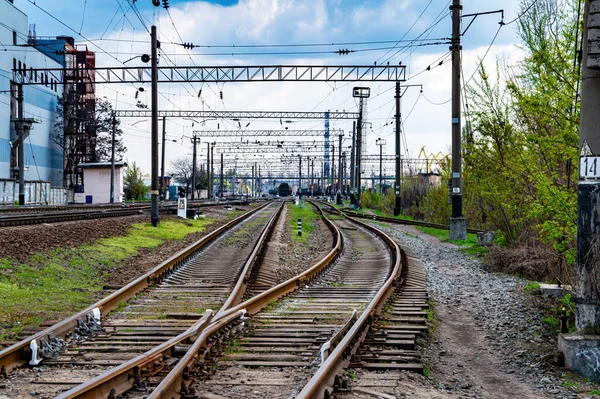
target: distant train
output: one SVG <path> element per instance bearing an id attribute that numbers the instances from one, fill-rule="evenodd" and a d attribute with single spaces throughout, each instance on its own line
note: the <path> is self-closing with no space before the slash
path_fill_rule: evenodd
<path id="1" fill-rule="evenodd" d="M 278 195 L 281 197 L 286 197 L 292 194 L 292 191 L 290 187 L 286 182 L 282 183 L 278 186 Z"/>

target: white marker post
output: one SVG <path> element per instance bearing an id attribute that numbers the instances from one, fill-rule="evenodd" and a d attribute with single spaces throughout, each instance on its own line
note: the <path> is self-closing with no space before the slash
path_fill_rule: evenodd
<path id="1" fill-rule="evenodd" d="M 177 216 L 183 218 L 187 218 L 187 199 L 185 198 L 179 198 L 178 201 L 178 205 Z"/>

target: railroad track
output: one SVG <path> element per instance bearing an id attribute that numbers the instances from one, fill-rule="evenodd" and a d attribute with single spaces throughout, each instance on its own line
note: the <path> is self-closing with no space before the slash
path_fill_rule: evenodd
<path id="1" fill-rule="evenodd" d="M 150 206 L 146 204 L 139 204 L 137 205 L 130 205 L 124 208 L 114 205 L 108 205 L 96 207 L 57 207 L 49 211 L 38 207 L 34 213 L 29 210 L 25 209 L 18 211 L 16 215 L 12 215 L 7 211 L 8 215 L 0 215 L 0 227 L 9 227 L 48 223 L 52 223 L 74 221 L 116 217 L 123 217 L 141 214 L 150 210 Z M 187 206 L 192 209 L 199 209 L 218 206 L 231 205 L 239 205 L 248 204 L 247 202 L 239 201 L 234 202 L 212 203 L 192 203 Z M 160 212 L 169 213 L 175 213 L 177 210 L 176 204 L 171 203 L 161 205 Z M 30 212 L 26 214 L 22 213 Z"/>
<path id="2" fill-rule="evenodd" d="M 359 213 L 345 209 L 340 212 L 342 212 L 349 217 L 373 220 L 394 224 L 410 225 L 415 226 L 428 227 L 447 230 L 450 226 L 440 224 L 421 221 L 413 220 L 402 219 L 389 217 L 385 217 L 372 214 Z M 483 230 L 473 229 L 468 228 L 467 231 L 469 233 L 475 233 L 484 232 Z"/>
<path id="3" fill-rule="evenodd" d="M 423 278 L 418 272 L 408 273 L 408 258 L 393 240 L 375 228 L 356 220 L 345 220 L 338 216 L 325 221 L 334 236 L 332 249 L 325 257 L 300 275 L 267 290 L 236 306 L 237 298 L 242 298 L 244 292 L 267 286 L 273 281 L 261 281 L 261 277 L 269 274 L 254 272 L 250 261 L 244 267 L 235 288 L 221 309 L 214 315 L 210 312 L 176 337 L 164 342 L 159 346 L 58 396 L 62 399 L 80 397 L 117 399 L 119 394 L 127 392 L 127 398 L 196 398 L 198 393 L 213 393 L 227 397 L 291 397 L 306 398 L 328 397 L 334 388 L 344 390 L 340 377 L 355 355 L 353 366 L 364 365 L 371 355 L 373 336 L 377 340 L 377 331 L 368 336 L 370 325 L 381 314 L 387 317 L 386 334 L 405 334 L 407 329 L 415 338 L 422 330 L 422 326 L 408 326 L 417 323 L 396 312 L 423 312 L 423 297 L 409 283 L 404 294 L 398 296 L 399 289 L 408 277 Z M 396 348 L 397 338 L 383 344 L 380 338 L 377 344 Z M 389 298 L 394 302 L 386 309 L 384 305 Z M 388 359 L 390 364 L 396 364 L 398 359 Z M 252 328 L 243 328 L 249 322 Z M 395 315 L 401 319 L 390 320 Z M 249 321 L 245 315 L 253 315 Z"/>
<path id="4" fill-rule="evenodd" d="M 231 289 L 241 290 L 245 279 L 257 259 L 281 208 L 282 203 L 269 203 L 237 218 L 155 268 L 149 273 L 78 314 L 68 319 L 23 340 L 0 352 L 0 377 L 14 371 L 11 378 L 23 381 L 18 392 L 11 388 L 8 393 L 16 398 L 36 397 L 40 398 L 51 397 L 89 380 L 107 370 L 123 364 L 150 349 L 167 346 L 173 339 L 186 333 L 191 337 L 205 327 L 213 313 L 205 309 L 218 309 L 225 301 L 236 305 Z M 171 356 L 162 358 L 160 364 L 151 361 L 154 368 L 168 367 L 185 345 L 185 340 L 178 340 L 182 347 L 172 346 Z M 28 362 L 32 365 L 42 364 L 47 373 L 15 368 Z M 142 376 L 137 369 L 131 369 L 132 387 Z"/>
<path id="5" fill-rule="evenodd" d="M 320 371 L 321 358 L 327 358 L 322 365 L 327 365 L 331 358 L 335 359 L 334 373 L 340 371 L 339 358 L 339 346 L 359 345 L 365 338 L 369 321 L 382 311 L 385 301 L 399 283 L 405 279 L 404 266 L 407 261 L 397 245 L 386 235 L 373 227 L 355 220 L 335 219 L 326 221 L 336 237 L 331 254 L 303 273 L 221 313 L 221 319 L 207 328 L 172 370 L 158 382 L 150 382 L 149 391 L 129 398 L 194 398 L 200 395 L 231 398 L 246 397 L 250 398 L 317 397 L 312 394 L 298 393 L 307 381 L 311 380 L 314 370 Z M 251 328 L 231 334 L 219 326 L 220 321 L 239 319 L 238 311 L 252 315 L 250 320 Z M 330 382 L 328 373 L 326 378 L 318 377 L 330 390 L 334 382 L 332 373 Z M 323 384 L 317 384 L 315 393 L 320 391 Z"/>

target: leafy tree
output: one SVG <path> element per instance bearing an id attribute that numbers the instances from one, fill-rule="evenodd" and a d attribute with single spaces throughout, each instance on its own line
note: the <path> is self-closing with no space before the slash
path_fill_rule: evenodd
<path id="1" fill-rule="evenodd" d="M 72 180 L 64 182 L 69 186 L 73 186 L 72 175 L 76 162 L 77 144 L 75 134 L 65 134 L 65 132 L 74 132 L 76 128 L 77 117 L 73 105 L 76 100 L 74 91 L 66 91 L 58 100 L 55 115 L 55 119 L 50 138 L 52 142 L 63 150 L 65 161 L 64 167 L 66 177 Z M 107 162 L 111 160 L 112 120 L 113 112 L 112 105 L 106 100 L 97 100 L 93 131 L 95 135 L 88 137 L 86 150 L 88 154 L 84 162 Z M 122 160 L 126 151 L 122 137 L 123 132 L 120 128 L 120 120 L 116 118 L 115 151 L 115 160 Z"/>
<path id="2" fill-rule="evenodd" d="M 143 173 L 140 167 L 134 162 L 133 162 L 126 167 L 124 175 L 124 184 L 127 188 L 129 195 L 129 197 L 139 199 L 143 198 L 148 192 L 148 187 L 144 183 L 143 177 Z"/>
<path id="3" fill-rule="evenodd" d="M 575 259 L 577 195 L 576 191 L 579 107 L 577 101 L 579 70 L 575 35 L 581 31 L 581 20 L 577 20 L 578 0 L 540 0 L 519 21 L 519 32 L 525 57 L 516 67 L 508 67 L 497 63 L 497 74 L 491 76 L 485 68 L 480 68 L 475 84 L 467 89 L 468 105 L 463 177 L 465 212 L 471 226 L 500 230 L 510 245 L 516 246 L 533 240 L 552 247 L 563 264 L 572 264 Z"/>
<path id="4" fill-rule="evenodd" d="M 189 192 L 192 185 L 193 171 L 193 167 L 192 158 L 188 157 L 178 157 L 170 162 L 170 174 L 175 182 L 185 186 L 187 192 Z M 208 185 L 208 175 L 206 171 L 196 167 L 196 180 L 197 178 L 196 190 L 207 189 Z"/>
<path id="5" fill-rule="evenodd" d="M 114 112 L 112 105 L 108 100 L 101 99 L 96 101 L 95 126 L 96 136 L 90 140 L 89 146 L 91 151 L 90 158 L 90 162 L 107 162 L 111 160 L 112 142 L 112 136 Z M 121 121 L 115 117 L 115 160 L 121 160 L 127 149 L 124 144 L 122 136 L 123 132 L 120 127 Z"/>

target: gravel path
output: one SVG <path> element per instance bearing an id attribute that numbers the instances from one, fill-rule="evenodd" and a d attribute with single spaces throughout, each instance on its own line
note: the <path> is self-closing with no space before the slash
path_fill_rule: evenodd
<path id="1" fill-rule="evenodd" d="M 399 396 L 408 398 L 442 397 L 483 398 L 594 398 L 600 397 L 585 393 L 600 388 L 587 382 L 565 369 L 557 366 L 557 338 L 541 320 L 542 315 L 529 294 L 524 294 L 523 287 L 528 282 L 516 277 L 489 273 L 482 269 L 481 261 L 463 253 L 456 246 L 446 243 L 434 243 L 428 235 L 427 240 L 400 232 L 401 227 L 379 224 L 378 226 L 398 239 L 403 244 L 411 248 L 423 262 L 428 274 L 428 288 L 431 296 L 437 303 L 436 307 L 439 324 L 434 330 L 424 348 L 424 360 L 431 370 L 432 379 L 415 379 L 416 393 L 428 384 L 431 389 L 425 396 L 413 395 Z M 579 388 L 566 386 L 576 382 Z"/>

